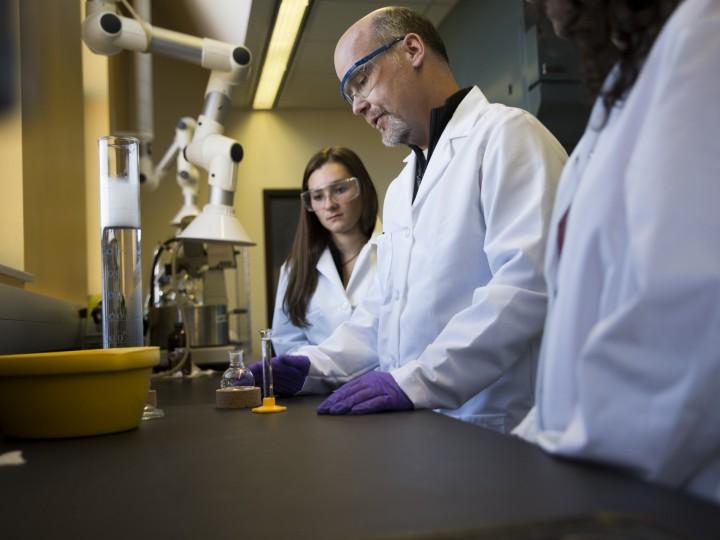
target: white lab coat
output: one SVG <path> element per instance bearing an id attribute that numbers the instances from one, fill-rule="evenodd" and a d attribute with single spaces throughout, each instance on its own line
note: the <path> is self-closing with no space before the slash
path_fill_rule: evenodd
<path id="1" fill-rule="evenodd" d="M 311 326 L 305 328 L 294 326 L 283 309 L 283 301 L 287 289 L 288 277 L 288 265 L 282 265 L 276 295 L 272 329 L 272 342 L 277 355 L 294 353 L 300 346 L 320 344 L 341 324 L 350 318 L 356 307 L 365 296 L 375 276 L 376 266 L 376 251 L 374 243 L 371 239 L 362 249 L 357 258 L 346 289 L 335 265 L 329 248 L 326 248 L 317 262 L 318 282 L 307 309 L 306 317 Z"/>
<path id="2" fill-rule="evenodd" d="M 647 479 L 687 489 L 720 501 L 720 110 L 720 2 L 712 0 L 686 0 L 666 24 L 624 106 L 615 109 L 607 125 L 598 133 L 591 126 L 571 157 L 562 178 L 552 222 L 546 264 L 550 305 L 540 363 L 537 406 L 515 433 L 554 453 L 605 462 L 629 469 Z M 562 256 L 559 260 L 556 241 L 557 223 L 571 204 Z M 597 104 L 589 126 L 602 119 L 602 111 Z"/>
<path id="3" fill-rule="evenodd" d="M 489 103 L 476 87 L 462 101 L 438 141 L 413 204 L 412 198 L 416 157 L 411 153 L 402 172 L 389 186 L 384 206 L 384 234 L 378 237 L 378 269 L 376 283 L 351 319 L 318 347 L 302 349 L 313 361 L 303 391 L 322 391 L 376 368 L 389 371 L 417 408 L 436 408 L 452 416 L 500 431 L 511 429 L 532 405 L 537 352 L 546 310 L 546 298 L 542 264 L 555 186 L 567 156 L 557 141 L 535 118 L 523 111 Z"/>

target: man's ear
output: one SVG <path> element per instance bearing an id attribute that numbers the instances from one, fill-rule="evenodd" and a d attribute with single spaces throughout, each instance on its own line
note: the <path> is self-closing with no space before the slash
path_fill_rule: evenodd
<path id="1" fill-rule="evenodd" d="M 426 50 L 425 45 L 422 39 L 418 34 L 412 33 L 408 33 L 403 40 L 402 46 L 413 68 L 420 68 L 424 62 Z"/>

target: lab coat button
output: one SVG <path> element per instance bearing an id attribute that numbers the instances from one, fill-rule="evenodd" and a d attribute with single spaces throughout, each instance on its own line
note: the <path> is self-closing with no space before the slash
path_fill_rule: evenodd
<path id="1" fill-rule="evenodd" d="M 405 237 L 408 238 L 410 237 L 411 233 L 410 229 L 406 229 L 405 232 Z"/>

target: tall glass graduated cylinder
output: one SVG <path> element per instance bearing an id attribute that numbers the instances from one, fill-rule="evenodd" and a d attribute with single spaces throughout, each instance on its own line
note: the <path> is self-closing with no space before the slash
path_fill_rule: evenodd
<path id="1" fill-rule="evenodd" d="M 261 350 L 262 374 L 263 378 L 262 383 L 262 394 L 263 398 L 274 397 L 274 392 L 272 366 L 272 350 L 271 337 L 272 333 L 271 329 L 259 330 L 259 332 L 261 339 Z"/>
<path id="2" fill-rule="evenodd" d="M 142 285 L 141 274 L 141 247 L 138 160 L 138 140 L 134 138 L 108 136 L 99 138 L 100 204 L 102 276 L 102 300 L 103 346 L 107 348 L 142 346 L 144 342 L 143 335 Z"/>

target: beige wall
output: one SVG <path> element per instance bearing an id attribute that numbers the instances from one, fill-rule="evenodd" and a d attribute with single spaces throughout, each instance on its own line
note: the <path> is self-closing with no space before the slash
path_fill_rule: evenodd
<path id="1" fill-rule="evenodd" d="M 97 138 L 110 134 L 109 115 L 108 58 L 93 54 L 86 46 L 82 44 L 82 67 L 84 94 L 84 100 L 85 190 L 85 231 L 87 247 L 86 267 L 87 279 L 87 294 L 92 295 L 101 294 L 100 224 L 99 213 L 99 164 Z"/>
<path id="2" fill-rule="evenodd" d="M 22 185 L 22 121 L 20 103 L 20 86 L 19 82 L 20 74 L 18 49 L 19 45 L 18 33 L 19 25 L 17 2 L 10 2 L 11 18 L 10 27 L 16 31 L 12 37 L 15 44 L 16 60 L 13 73 L 3 74 L 14 78 L 17 86 L 15 106 L 11 109 L 0 113 L 0 161 L 3 165 L 2 176 L 0 183 L 0 264 L 18 270 L 24 270 L 24 263 Z"/>
<path id="3" fill-rule="evenodd" d="M 0 185 L 0 264 L 19 270 L 24 270 L 23 215 L 22 162 L 22 136 L 21 115 L 19 107 L 15 110 L 0 116 L 0 163 L 4 163 Z"/>
<path id="4" fill-rule="evenodd" d="M 24 250 L 25 270 L 35 275 L 27 289 L 78 303 L 84 302 L 86 294 L 86 256 L 83 100 L 80 30 L 80 4 L 75 0 L 47 2 L 39 0 L 23 0 L 20 4 L 22 75 L 22 129 Z"/>
<path id="5" fill-rule="evenodd" d="M 4 118 L 0 126 L 0 145 L 2 152 L 3 175 L 0 192 L 0 263 L 32 274 L 34 280 L 26 285 L 26 289 L 78 303 L 85 302 L 86 288 L 85 190 L 83 123 L 83 92 L 80 55 L 80 3 L 76 0 L 60 0 L 48 3 L 40 0 L 11 1 L 16 12 L 19 64 L 19 109 Z"/>

